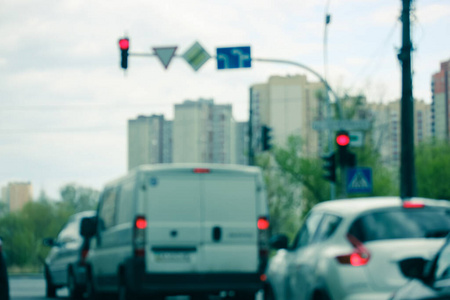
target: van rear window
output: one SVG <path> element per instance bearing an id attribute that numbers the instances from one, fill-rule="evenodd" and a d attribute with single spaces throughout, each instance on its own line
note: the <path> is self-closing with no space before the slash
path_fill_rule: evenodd
<path id="1" fill-rule="evenodd" d="M 355 221 L 350 228 L 349 233 L 362 242 L 390 239 L 424 238 L 445 237 L 450 231 L 450 210 L 444 209 L 423 209 L 415 210 L 391 210 L 375 212 L 362 216 Z"/>

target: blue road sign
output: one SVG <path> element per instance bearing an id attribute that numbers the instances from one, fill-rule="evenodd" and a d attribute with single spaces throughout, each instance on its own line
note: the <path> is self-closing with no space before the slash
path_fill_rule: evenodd
<path id="1" fill-rule="evenodd" d="M 221 48 L 217 48 L 217 68 L 220 69 L 247 68 L 251 68 L 251 53 L 250 46 L 245 47 L 235 47 Z"/>
<path id="2" fill-rule="evenodd" d="M 371 193 L 373 189 L 372 174 L 372 168 L 358 167 L 360 168 L 351 168 L 347 169 L 347 174 L 346 183 L 347 193 Z"/>

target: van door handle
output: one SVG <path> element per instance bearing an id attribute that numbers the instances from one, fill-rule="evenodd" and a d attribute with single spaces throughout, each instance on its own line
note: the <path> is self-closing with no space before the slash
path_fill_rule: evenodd
<path id="1" fill-rule="evenodd" d="M 212 233 L 212 237 L 215 242 L 219 242 L 221 239 L 222 233 L 222 229 L 218 226 L 214 226 L 216 227 L 213 227 Z"/>

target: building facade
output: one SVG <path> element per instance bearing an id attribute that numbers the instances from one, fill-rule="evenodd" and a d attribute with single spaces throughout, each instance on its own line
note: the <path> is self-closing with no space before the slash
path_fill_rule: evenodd
<path id="1" fill-rule="evenodd" d="M 432 132 L 434 137 L 438 139 L 450 139 L 450 121 L 449 123 L 450 115 L 450 87 L 449 83 L 450 67 L 450 60 L 447 61 L 441 63 L 441 70 L 438 72 L 432 75 L 431 89 L 432 95 Z"/>
<path id="2" fill-rule="evenodd" d="M 175 105 L 175 115 L 173 123 L 173 162 L 178 163 L 198 162 L 211 163 L 235 163 L 236 159 L 235 122 L 232 115 L 232 106 L 228 104 L 222 105 L 216 105 L 212 99 L 200 99 L 196 101 L 187 100 L 181 104 Z"/>
<path id="3" fill-rule="evenodd" d="M 373 143 L 380 154 L 382 158 L 383 163 L 396 167 L 400 166 L 401 152 L 401 102 L 399 100 L 384 104 L 381 103 L 377 104 L 372 103 L 368 105 L 373 117 L 373 124 L 372 137 Z M 414 103 L 414 140 L 415 144 L 427 141 L 432 137 L 432 129 L 431 106 L 423 101 L 415 100 Z"/>
<path id="4" fill-rule="evenodd" d="M 2 188 L 2 200 L 7 208 L 9 212 L 20 211 L 26 203 L 32 200 L 33 191 L 31 182 L 12 182 L 7 184 L 7 186 Z"/>
<path id="5" fill-rule="evenodd" d="M 261 126 L 266 125 L 272 128 L 271 132 L 273 144 L 281 145 L 285 145 L 289 136 L 294 135 L 301 136 L 303 143 L 302 149 L 306 155 L 318 155 L 323 151 L 318 132 L 312 129 L 312 123 L 316 120 L 321 119 L 324 111 L 325 103 L 320 99 L 320 94 L 325 95 L 325 89 L 322 83 L 318 82 L 308 82 L 305 75 L 298 75 L 285 77 L 277 76 L 271 76 L 267 83 L 253 85 L 251 88 L 250 104 L 252 112 L 251 120 L 252 128 L 252 141 L 253 149 L 260 149 L 261 141 Z"/>
<path id="6" fill-rule="evenodd" d="M 169 163 L 172 162 L 172 122 L 165 120 L 164 115 L 158 115 L 144 116 L 140 115 L 136 119 L 128 120 L 128 169 L 130 170 L 142 164 Z"/>

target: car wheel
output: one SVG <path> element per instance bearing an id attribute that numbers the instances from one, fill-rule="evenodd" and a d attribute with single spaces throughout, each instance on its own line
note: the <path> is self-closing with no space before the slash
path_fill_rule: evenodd
<path id="1" fill-rule="evenodd" d="M 132 291 L 130 289 L 126 283 L 126 280 L 121 275 L 120 280 L 118 292 L 118 300 L 134 300 L 139 299 L 138 295 Z"/>
<path id="2" fill-rule="evenodd" d="M 96 293 L 95 288 L 93 283 L 93 279 L 91 274 L 90 271 L 87 275 L 87 279 L 86 284 L 84 296 L 87 300 L 102 300 L 102 299 L 101 295 L 97 292 Z"/>
<path id="3" fill-rule="evenodd" d="M 45 272 L 46 290 L 46 297 L 49 298 L 55 298 L 56 296 L 56 287 L 52 282 L 49 270 L 46 267 Z"/>
<path id="4" fill-rule="evenodd" d="M 82 288 L 77 284 L 73 271 L 69 270 L 68 273 L 68 283 L 69 297 L 73 299 L 81 299 L 82 297 Z"/>
<path id="5" fill-rule="evenodd" d="M 263 299 L 266 300 L 275 300 L 275 296 L 273 290 L 269 284 L 267 284 L 264 286 Z"/>
<path id="6" fill-rule="evenodd" d="M 234 298 L 236 300 L 255 300 L 255 293 L 241 292 L 237 292 Z"/>
<path id="7" fill-rule="evenodd" d="M 332 299 L 328 296 L 327 292 L 321 290 L 314 292 L 313 300 L 330 300 Z"/>
<path id="8" fill-rule="evenodd" d="M 209 295 L 201 293 L 197 294 L 194 294 L 190 296 L 190 299 L 193 300 L 207 300 L 209 299 Z"/>

